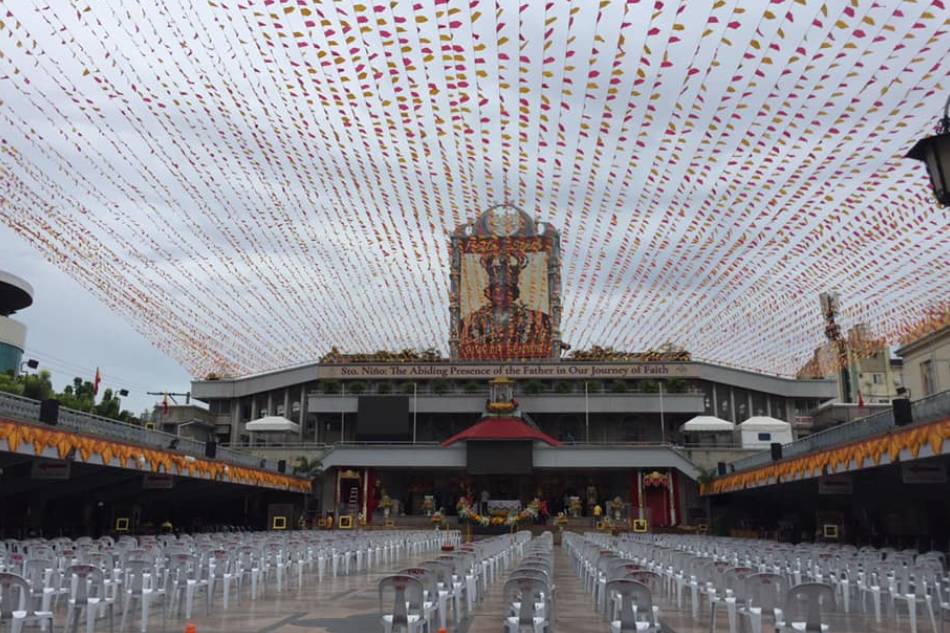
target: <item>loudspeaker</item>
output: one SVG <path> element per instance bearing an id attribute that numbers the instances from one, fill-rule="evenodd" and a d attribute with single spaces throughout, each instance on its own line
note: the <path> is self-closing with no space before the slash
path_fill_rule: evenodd
<path id="1" fill-rule="evenodd" d="M 782 444 L 780 443 L 774 442 L 770 444 L 771 453 L 771 457 L 772 461 L 777 461 L 782 459 Z"/>
<path id="2" fill-rule="evenodd" d="M 215 458 L 216 456 L 217 442 L 213 440 L 210 440 L 205 442 L 205 456 L 209 458 Z"/>
<path id="3" fill-rule="evenodd" d="M 725 475 L 727 471 L 726 468 L 726 463 L 724 462 L 718 462 L 717 465 L 717 472 L 719 476 Z"/>
<path id="4" fill-rule="evenodd" d="M 905 426 L 913 423 L 913 417 L 910 400 L 906 398 L 892 399 L 892 405 L 894 421 L 896 426 Z"/>
<path id="5" fill-rule="evenodd" d="M 40 408 L 39 418 L 41 422 L 51 425 L 58 425 L 59 409 L 60 404 L 58 400 L 52 399 L 42 400 Z"/>
<path id="6" fill-rule="evenodd" d="M 278 472 L 281 473 L 285 473 L 286 471 L 286 460 L 282 460 L 284 459 L 278 461 Z"/>

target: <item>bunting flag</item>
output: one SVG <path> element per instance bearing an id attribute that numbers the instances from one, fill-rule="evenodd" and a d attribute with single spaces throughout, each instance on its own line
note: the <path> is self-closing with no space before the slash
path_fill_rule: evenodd
<path id="1" fill-rule="evenodd" d="M 950 323 L 950 216 L 934 204 L 922 165 L 901 157 L 918 139 L 931 133 L 950 88 L 950 14 L 945 1 L 752 0 L 625 0 L 525 2 L 506 0 L 213 0 L 203 3 L 172 0 L 44 3 L 0 0 L 0 220 L 197 376 L 239 374 L 314 360 L 336 345 L 349 351 L 448 348 L 449 232 L 495 203 L 508 201 L 562 230 L 562 338 L 575 349 L 649 350 L 671 341 L 699 358 L 756 370 L 792 375 L 823 341 L 818 293 L 833 289 L 841 295 L 841 330 L 865 322 L 872 334 L 893 344 Z"/>

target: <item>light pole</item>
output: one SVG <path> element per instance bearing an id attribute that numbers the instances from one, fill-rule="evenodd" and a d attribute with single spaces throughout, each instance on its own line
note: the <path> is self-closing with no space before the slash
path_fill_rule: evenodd
<path id="1" fill-rule="evenodd" d="M 940 206 L 950 207 L 950 96 L 948 96 L 938 130 L 937 134 L 923 139 L 917 142 L 906 155 L 906 157 L 924 162 L 926 166 L 935 198 Z"/>
<path id="2" fill-rule="evenodd" d="M 585 408 L 585 429 L 586 443 L 590 444 L 589 412 L 588 387 L 588 381 L 585 381 L 584 384 Z"/>
<path id="3" fill-rule="evenodd" d="M 665 421 L 664 417 L 663 394 L 663 380 L 658 381 L 659 387 L 659 405 L 660 423 L 661 439 L 661 443 L 665 443 Z"/>
<path id="4" fill-rule="evenodd" d="M 28 359 L 28 360 L 21 362 L 19 368 L 19 373 L 23 375 L 24 371 L 23 366 L 25 366 L 30 369 L 35 370 L 39 367 L 39 362 L 35 359 Z"/>
<path id="5" fill-rule="evenodd" d="M 345 382 L 341 381 L 341 397 L 340 404 L 341 410 L 340 414 L 341 418 L 341 427 L 340 444 L 344 443 L 345 433 Z"/>

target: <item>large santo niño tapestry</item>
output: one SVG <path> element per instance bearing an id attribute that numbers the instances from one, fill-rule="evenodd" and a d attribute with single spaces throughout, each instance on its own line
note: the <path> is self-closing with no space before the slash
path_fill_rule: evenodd
<path id="1" fill-rule="evenodd" d="M 451 349 L 453 357 L 460 360 L 513 360 L 558 358 L 560 345 L 559 235 L 550 225 L 537 223 L 518 208 L 502 205 L 489 209 L 475 222 L 460 226 L 452 237 L 452 297 L 451 306 L 452 326 Z"/>

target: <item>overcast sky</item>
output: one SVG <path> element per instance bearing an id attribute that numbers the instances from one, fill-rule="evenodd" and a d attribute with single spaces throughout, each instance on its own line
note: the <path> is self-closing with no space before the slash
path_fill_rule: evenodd
<path id="1" fill-rule="evenodd" d="M 92 381 L 97 365 L 103 377 L 101 388 L 128 389 L 130 394 L 123 402 L 123 407 L 137 414 L 160 399 L 146 395 L 146 391 L 188 392 L 190 384 L 188 372 L 176 362 L 155 348 L 129 324 L 106 307 L 66 274 L 44 260 L 39 253 L 0 223 L 0 269 L 17 275 L 31 283 L 34 289 L 34 305 L 13 317 L 28 327 L 25 358 L 35 358 L 52 373 L 54 385 L 58 390 L 71 382 L 75 375 Z"/>
<path id="2" fill-rule="evenodd" d="M 57 386 L 100 365 L 109 381 L 133 391 L 135 409 L 149 403 L 144 390 L 186 390 L 188 375 L 239 375 L 314 361 L 334 346 L 350 353 L 449 346 L 448 234 L 492 204 L 508 200 L 562 231 L 561 336 L 577 350 L 603 345 L 636 352 L 674 342 L 702 360 L 792 375 L 824 340 L 818 293 L 840 292 L 842 328 L 862 322 L 892 343 L 950 311 L 950 212 L 933 204 L 923 166 L 902 157 L 916 141 L 932 131 L 947 91 L 948 3 L 726 0 L 556 2 L 398 0 L 390 3 L 334 2 L 330 11 L 291 2 L 212 3 L 106 0 L 66 12 L 53 3 L 9 2 L 0 53 L 0 225 L 0 266 L 33 282 L 38 305 L 22 315 L 31 328 L 29 348 L 56 372 Z"/>

